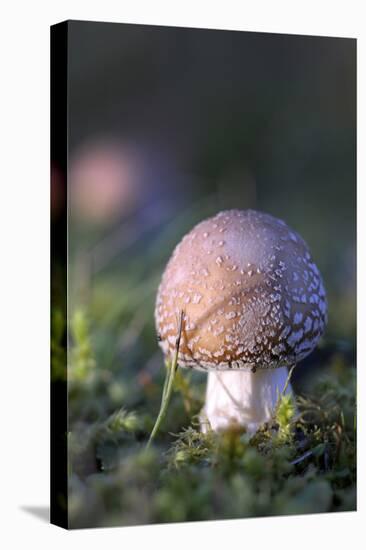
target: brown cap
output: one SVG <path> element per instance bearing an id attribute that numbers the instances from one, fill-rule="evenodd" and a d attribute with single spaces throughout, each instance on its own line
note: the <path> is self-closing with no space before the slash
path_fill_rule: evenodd
<path id="1" fill-rule="evenodd" d="M 156 325 L 161 347 L 166 355 L 171 355 L 175 349 L 180 313 L 184 313 L 183 327 L 178 358 L 179 365 L 203 370 L 273 368 L 295 364 L 313 350 L 324 330 L 327 318 L 327 307 L 324 286 L 319 272 L 303 239 L 282 221 L 267 214 L 251 210 L 228 210 L 201 222 L 190 231 L 176 247 L 166 268 L 158 291 L 155 313 Z"/>

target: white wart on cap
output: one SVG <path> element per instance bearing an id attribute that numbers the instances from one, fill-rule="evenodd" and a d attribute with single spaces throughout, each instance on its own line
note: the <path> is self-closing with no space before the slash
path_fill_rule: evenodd
<path id="1" fill-rule="evenodd" d="M 155 314 L 157 332 L 165 355 L 173 355 L 176 343 L 178 320 L 182 309 L 184 313 L 184 320 L 178 359 L 179 365 L 203 370 L 256 369 L 270 369 L 296 364 L 313 350 L 324 330 L 327 318 L 327 306 L 325 292 L 321 276 L 303 239 L 282 221 L 267 214 L 251 210 L 227 210 L 201 222 L 188 233 L 176 247 L 166 268 L 158 291 Z"/>

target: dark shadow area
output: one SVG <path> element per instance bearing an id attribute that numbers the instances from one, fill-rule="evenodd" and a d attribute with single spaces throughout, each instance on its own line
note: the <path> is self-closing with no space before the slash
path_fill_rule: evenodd
<path id="1" fill-rule="evenodd" d="M 41 520 L 41 521 L 49 523 L 50 517 L 50 511 L 49 506 L 21 506 L 20 509 L 25 512 Z"/>

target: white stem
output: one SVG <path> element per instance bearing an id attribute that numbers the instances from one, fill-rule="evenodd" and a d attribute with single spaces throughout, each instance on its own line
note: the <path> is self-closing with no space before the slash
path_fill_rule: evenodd
<path id="1" fill-rule="evenodd" d="M 232 371 L 210 372 L 208 376 L 205 405 L 201 413 L 201 430 L 206 433 L 210 428 L 216 431 L 226 429 L 233 424 L 245 426 L 248 432 L 254 433 L 262 423 L 270 420 L 277 404 L 279 396 L 283 391 L 288 377 L 288 372 L 286 366 L 277 369 L 257 370 L 254 374 L 250 371 Z M 291 385 L 288 383 L 285 393 L 292 393 Z"/>

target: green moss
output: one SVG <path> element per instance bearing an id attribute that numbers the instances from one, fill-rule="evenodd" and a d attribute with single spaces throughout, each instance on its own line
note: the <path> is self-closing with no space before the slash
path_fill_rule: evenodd
<path id="1" fill-rule="evenodd" d="M 253 436 L 240 429 L 219 434 L 211 431 L 204 434 L 199 431 L 198 415 L 204 396 L 205 377 L 198 373 L 178 370 L 174 383 L 174 390 L 166 418 L 151 448 L 147 452 L 146 443 L 159 408 L 164 375 L 160 355 L 154 358 L 156 344 L 153 340 L 144 347 L 144 368 L 136 370 L 136 357 L 124 356 L 110 368 L 102 368 L 103 358 L 93 344 L 95 340 L 87 314 L 77 313 L 72 326 L 69 406 L 70 410 L 69 457 L 70 487 L 70 525 L 76 527 L 172 522 L 355 510 L 356 502 L 355 396 L 356 392 L 356 373 L 345 357 L 337 352 L 321 370 L 322 374 L 309 380 L 297 397 L 281 396 L 272 423 L 261 426 Z"/>

